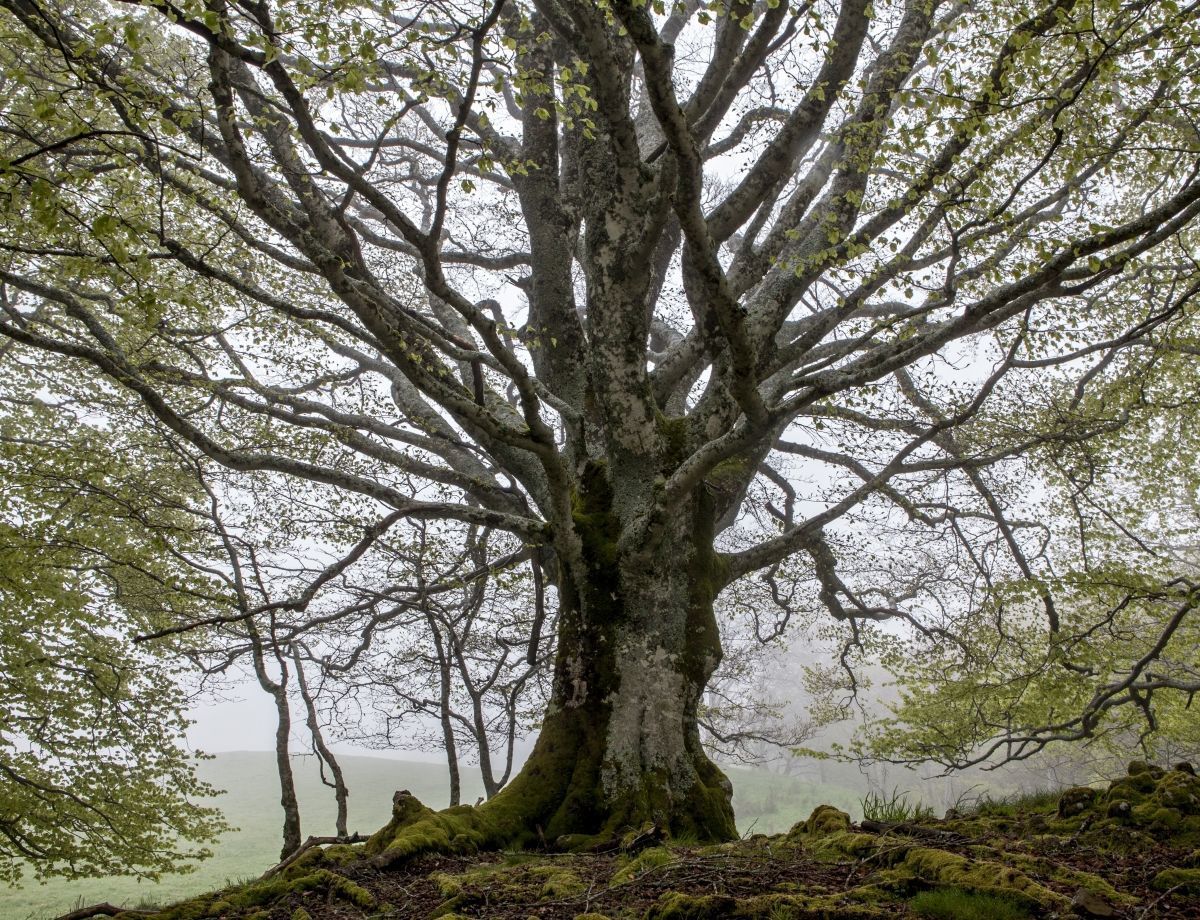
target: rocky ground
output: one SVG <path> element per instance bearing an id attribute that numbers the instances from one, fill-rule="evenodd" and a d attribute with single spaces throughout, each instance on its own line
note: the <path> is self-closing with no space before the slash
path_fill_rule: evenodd
<path id="1" fill-rule="evenodd" d="M 126 920 L 366 920 L 489 918 L 504 920 L 636 920 L 923 918 L 930 920 L 1020 920 L 1024 918 L 1119 917 L 1131 920 L 1198 920 L 1200 916 L 1200 781 L 1187 764 L 1169 770 L 1134 762 L 1127 775 L 1102 788 L 1078 788 L 1013 802 L 990 802 L 942 819 L 867 821 L 854 826 L 845 813 L 824 805 L 787 834 L 703 847 L 661 840 L 649 826 L 597 853 L 531 852 L 395 857 L 413 842 L 403 834 L 413 804 L 398 800 L 396 820 L 364 845 L 313 848 L 286 868 L 259 881 L 152 912 L 115 913 Z"/>

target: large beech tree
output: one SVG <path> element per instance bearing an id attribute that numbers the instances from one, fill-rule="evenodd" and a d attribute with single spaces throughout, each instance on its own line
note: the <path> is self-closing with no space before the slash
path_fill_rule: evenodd
<path id="1" fill-rule="evenodd" d="M 1168 0 L 875 0 L 651 2 L 632 0 L 151 0 L 147 2 L 4 0 L 2 333 L 22 351 L 126 393 L 195 454 L 238 475 L 311 483 L 310 501 L 337 494 L 366 531 L 330 569 L 332 579 L 398 520 L 444 520 L 518 536 L 557 594 L 555 685 L 535 749 L 520 774 L 487 804 L 398 829 L 393 850 L 529 840 L 583 843 L 648 823 L 714 840 L 734 835 L 729 783 L 702 750 L 696 709 L 722 655 L 713 599 L 734 581 L 753 576 L 787 611 L 818 606 L 848 629 L 850 658 L 866 624 L 882 622 L 949 645 L 1006 633 L 1006 615 L 1048 649 L 1066 681 L 1108 678 L 1074 662 L 1058 606 L 1051 577 L 1068 550 L 1049 551 L 1037 509 L 1038 471 L 1154 410 L 1151 399 L 1116 380 L 1151 378 L 1160 362 L 1191 347 L 1200 161 L 1197 6 Z M 997 587 L 1024 584 L 1022 604 L 993 603 Z"/>

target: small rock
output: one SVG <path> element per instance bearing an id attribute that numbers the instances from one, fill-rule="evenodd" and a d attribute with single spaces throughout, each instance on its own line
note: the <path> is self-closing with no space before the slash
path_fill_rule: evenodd
<path id="1" fill-rule="evenodd" d="M 1074 895 L 1071 903 L 1072 909 L 1076 915 L 1086 917 L 1110 918 L 1120 916 L 1119 912 L 1102 897 L 1091 889 L 1081 888 Z"/>
<path id="2" fill-rule="evenodd" d="M 1142 761 L 1133 761 L 1128 764 L 1127 772 L 1131 776 L 1147 775 L 1154 778 L 1161 777 L 1165 772 L 1161 767 Z"/>
<path id="3" fill-rule="evenodd" d="M 1180 762 L 1175 764 L 1173 768 L 1174 770 L 1186 773 L 1195 776 L 1196 772 L 1192 764 L 1188 762 Z"/>
<path id="4" fill-rule="evenodd" d="M 1132 806 L 1130 802 L 1123 800 L 1118 800 L 1110 803 L 1106 813 L 1108 817 L 1123 820 L 1127 820 L 1131 817 L 1132 811 Z"/>

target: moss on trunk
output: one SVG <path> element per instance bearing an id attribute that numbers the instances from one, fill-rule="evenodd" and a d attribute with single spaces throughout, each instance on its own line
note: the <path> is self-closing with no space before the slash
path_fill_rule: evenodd
<path id="1" fill-rule="evenodd" d="M 581 563 L 559 577 L 560 620 L 552 699 L 534 749 L 525 766 L 508 787 L 479 808 L 454 808 L 435 813 L 402 796 L 391 823 L 372 839 L 369 850 L 386 863 L 423 851 L 467 852 L 486 847 L 518 845 L 573 849 L 617 845 L 622 836 L 653 825 L 664 834 L 714 842 L 736 837 L 729 782 L 702 750 L 696 711 L 706 683 L 721 659 L 713 601 L 724 577 L 713 549 L 712 504 L 704 497 L 671 522 L 672 531 L 649 552 L 623 556 L 618 547 L 621 531 L 604 465 L 593 462 L 585 472 L 573 504 L 574 525 L 581 545 Z"/>

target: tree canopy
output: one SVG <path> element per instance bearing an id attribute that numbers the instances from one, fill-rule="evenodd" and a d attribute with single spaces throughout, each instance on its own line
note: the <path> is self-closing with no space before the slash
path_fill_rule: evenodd
<path id="1" fill-rule="evenodd" d="M 180 742 L 188 700 L 180 683 L 181 665 L 162 649 L 135 646 L 133 636 L 195 613 L 184 608 L 197 583 L 162 553 L 167 540 L 181 547 L 195 539 L 187 519 L 163 510 L 185 498 L 153 450 L 140 450 L 137 437 L 121 438 L 122 461 L 111 457 L 112 438 L 102 443 L 96 432 L 70 429 L 71 414 L 29 400 L 24 408 L 9 402 L 0 423 L 0 781 L 0 879 L 11 883 L 30 870 L 36 877 L 140 874 L 149 877 L 183 869 L 205 850 L 183 846 L 189 841 L 211 841 L 227 826 L 217 810 L 198 802 L 215 791 L 194 779 L 194 758 Z M 147 517 L 146 493 L 156 493 L 162 513 Z"/>
<path id="2" fill-rule="evenodd" d="M 175 624 L 217 626 L 268 617 L 289 639 L 320 627 L 354 659 L 373 644 L 376 626 L 429 594 L 517 564 L 545 579 L 555 613 L 523 621 L 530 663 L 553 641 L 553 687 L 534 755 L 503 792 L 467 817 L 424 816 L 388 850 L 400 858 L 432 833 L 446 848 L 541 838 L 574 847 L 646 822 L 716 840 L 734 833 L 727 781 L 702 750 L 697 708 L 722 655 L 713 601 L 731 584 L 759 594 L 767 633 L 819 613 L 840 625 L 849 690 L 857 661 L 880 655 L 916 683 L 905 712 L 916 734 L 884 740 L 885 753 L 961 762 L 1094 735 L 1112 710 L 1153 712 L 1155 694 L 1200 689 L 1187 638 L 1195 584 L 1186 558 L 1146 539 L 1147 528 L 1184 526 L 1185 508 L 1153 488 L 1166 477 L 1194 499 L 1195 473 L 1163 425 L 1194 431 L 1191 402 L 1174 394 L 1194 384 L 1197 215 L 1200 211 L 1200 16 L 1175 0 L 639 2 L 635 0 L 43 2 L 4 0 L 0 329 L 15 357 L 45 374 L 45 393 L 78 392 L 77 425 L 143 426 L 231 495 L 259 495 L 236 529 L 273 572 L 274 583 L 244 593 L 225 562 L 210 570 L 239 596 Z M 503 554 L 418 587 L 379 576 L 416 521 L 442 535 L 504 533 Z"/>

